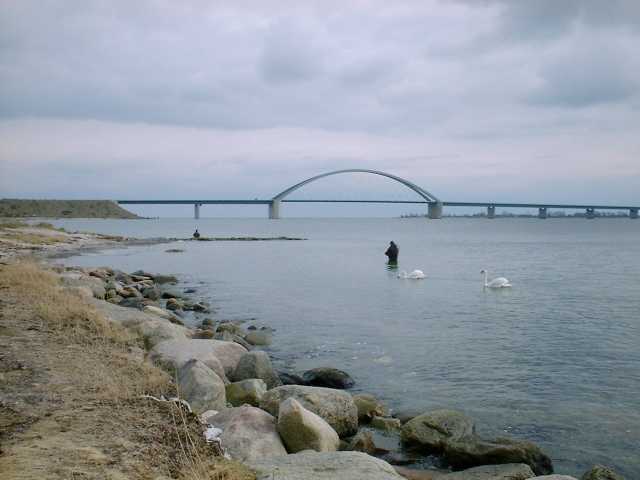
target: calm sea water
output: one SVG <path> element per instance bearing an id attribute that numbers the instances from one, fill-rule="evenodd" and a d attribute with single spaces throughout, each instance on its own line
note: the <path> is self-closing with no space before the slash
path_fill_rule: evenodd
<path id="1" fill-rule="evenodd" d="M 203 235 L 289 235 L 309 238 L 303 242 L 182 242 L 183 254 L 165 253 L 166 244 L 107 251 L 64 260 L 71 264 L 87 266 L 108 265 L 130 271 L 138 269 L 177 274 L 186 284 L 198 286 L 198 295 L 215 305 L 217 319 L 252 319 L 253 324 L 274 326 L 277 330 L 271 352 L 279 365 L 301 371 L 318 365 L 335 366 L 350 372 L 357 382 L 356 390 L 374 393 L 396 409 L 459 408 L 477 420 L 481 435 L 507 434 L 539 443 L 553 458 L 557 472 L 579 476 L 593 463 L 609 464 L 630 478 L 640 478 L 640 222 L 626 219 L 446 219 L 435 221 L 420 219 L 200 219 L 197 225 Z M 188 237 L 196 226 L 193 219 L 59 221 L 65 228 L 142 237 Z M 428 277 L 421 281 L 401 280 L 385 264 L 384 252 L 390 239 L 400 246 L 399 270 L 422 269 Z M 480 269 L 488 269 L 493 276 L 507 276 L 514 285 L 509 291 L 484 291 Z"/>

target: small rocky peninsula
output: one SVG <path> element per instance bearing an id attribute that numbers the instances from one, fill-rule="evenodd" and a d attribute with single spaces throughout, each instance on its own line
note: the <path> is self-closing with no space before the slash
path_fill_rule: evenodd
<path id="1" fill-rule="evenodd" d="M 38 264 L 14 257 L 0 264 L 0 316 L 1 433 L 0 472 L 10 472 L 9 478 L 34 478 L 41 468 L 53 473 L 48 478 L 177 478 L 208 478 L 278 480 L 400 480 L 522 480 L 527 479 L 570 480 L 574 477 L 555 475 L 549 454 L 525 439 L 480 437 L 476 432 L 476 422 L 460 411 L 445 409 L 426 411 L 412 418 L 396 417 L 372 394 L 350 394 L 354 382 L 347 372 L 323 365 L 305 372 L 277 371 L 271 361 L 267 345 L 277 341 L 277 332 L 255 322 L 220 321 L 212 311 L 212 306 L 196 297 L 198 292 L 182 287 L 175 276 L 146 271 L 124 272 L 110 268 L 79 268 Z M 598 464 L 582 475 L 582 480 L 621 480 L 620 474 Z"/>

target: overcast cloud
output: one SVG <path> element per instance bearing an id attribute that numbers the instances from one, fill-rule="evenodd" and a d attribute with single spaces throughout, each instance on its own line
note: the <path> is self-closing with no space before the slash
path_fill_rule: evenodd
<path id="1" fill-rule="evenodd" d="M 269 197 L 293 183 L 326 170 L 342 168 L 375 168 L 406 177 L 444 199 L 640 203 L 640 2 L 635 0 L 353 1 L 284 2 L 260 1 L 16 1 L 0 1 L 0 197 L 122 198 L 169 197 L 237 198 Z M 348 198 L 379 196 L 411 199 L 413 194 L 386 180 L 336 176 L 297 194 L 302 197 L 335 195 L 346 186 L 354 186 Z"/>

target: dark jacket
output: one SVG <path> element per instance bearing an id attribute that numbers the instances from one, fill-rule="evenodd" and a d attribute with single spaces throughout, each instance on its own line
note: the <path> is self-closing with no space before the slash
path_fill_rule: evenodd
<path id="1" fill-rule="evenodd" d="M 385 253 L 386 256 L 388 257 L 389 261 L 397 261 L 399 250 L 396 244 L 392 241 L 389 246 Z"/>

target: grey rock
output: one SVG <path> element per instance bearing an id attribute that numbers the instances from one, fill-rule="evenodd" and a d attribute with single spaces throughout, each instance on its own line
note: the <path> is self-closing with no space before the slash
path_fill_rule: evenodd
<path id="1" fill-rule="evenodd" d="M 214 370 L 221 378 L 225 379 L 227 375 L 235 369 L 240 358 L 246 351 L 243 347 L 232 342 L 226 342 L 204 339 L 189 339 L 187 340 L 171 340 L 159 343 L 150 352 L 150 356 L 152 360 L 166 368 L 171 369 L 180 368 L 183 364 L 192 359 L 198 359 Z"/>
<path id="2" fill-rule="evenodd" d="M 59 276 L 62 285 L 70 287 L 86 287 L 90 289 L 94 297 L 98 299 L 105 299 L 106 291 L 104 283 L 101 279 L 87 275 L 75 273 L 65 273 Z"/>
<path id="3" fill-rule="evenodd" d="M 144 297 L 153 300 L 159 300 L 160 298 L 160 294 L 159 290 L 155 287 L 151 286 L 153 287 L 147 287 L 142 289 L 141 292 Z"/>
<path id="4" fill-rule="evenodd" d="M 278 371 L 278 375 L 283 385 L 307 385 L 307 384 L 302 377 L 296 374 L 290 372 L 286 372 Z"/>
<path id="5" fill-rule="evenodd" d="M 261 407 L 275 416 L 278 415 L 280 403 L 288 398 L 294 398 L 300 402 L 302 406 L 323 418 L 341 437 L 353 435 L 357 432 L 358 423 L 357 418 L 357 408 L 350 394 L 344 391 L 319 387 L 292 385 L 288 385 L 270 389 L 264 396 L 261 402 Z"/>
<path id="6" fill-rule="evenodd" d="M 136 309 L 127 308 L 97 300 L 90 301 L 94 307 L 105 315 L 108 320 L 118 323 L 132 330 L 140 335 L 144 340 L 145 344 L 148 348 L 152 348 L 158 343 L 169 340 L 186 340 L 190 335 L 190 331 L 184 327 L 172 324 L 163 319 L 159 319 L 157 316 L 146 313 Z"/>
<path id="7" fill-rule="evenodd" d="M 278 457 L 288 454 L 276 429 L 276 420 L 273 416 L 262 410 L 251 406 L 243 406 L 235 408 L 228 408 L 213 416 L 207 418 L 207 422 L 223 430 L 220 437 L 222 445 L 232 458 L 241 462 L 250 462 L 272 457 Z"/>
<path id="8" fill-rule="evenodd" d="M 402 432 L 401 437 L 403 442 L 421 446 L 428 450 L 441 451 L 448 442 L 460 440 L 470 437 L 475 433 L 475 422 L 470 418 L 458 411 L 442 409 L 425 413 L 414 418 L 405 424 L 402 428 Z"/>
<path id="9" fill-rule="evenodd" d="M 153 280 L 158 284 L 177 283 L 178 279 L 175 276 L 171 275 L 154 275 Z"/>
<path id="10" fill-rule="evenodd" d="M 131 286 L 125 286 L 121 291 L 117 293 L 124 298 L 142 298 L 142 294 L 135 287 Z"/>
<path id="11" fill-rule="evenodd" d="M 578 480 L 574 477 L 565 475 L 551 474 L 553 475 L 545 475 L 541 476 L 531 477 L 531 480 Z"/>
<path id="12" fill-rule="evenodd" d="M 374 416 L 386 416 L 388 412 L 385 406 L 372 395 L 368 394 L 358 394 L 353 396 L 353 398 L 358 410 L 358 418 L 359 422 L 369 422 Z"/>
<path id="13" fill-rule="evenodd" d="M 525 464 L 519 464 L 486 465 L 448 474 L 443 476 L 441 480 L 526 480 L 531 478 L 535 475 L 529 466 Z"/>
<path id="14" fill-rule="evenodd" d="M 620 475 L 610 468 L 602 465 L 595 465 L 582 475 L 581 480 L 624 480 L 624 478 Z"/>
<path id="15" fill-rule="evenodd" d="M 260 379 L 248 379 L 237 382 L 231 383 L 226 386 L 227 401 L 236 407 L 245 404 L 247 404 L 258 407 L 262 398 L 267 391 L 267 387 L 264 381 Z"/>
<path id="16" fill-rule="evenodd" d="M 231 374 L 231 378 L 235 381 L 247 379 L 258 378 L 264 380 L 269 390 L 280 385 L 280 381 L 272 366 L 270 358 L 266 352 L 258 351 L 252 351 L 244 354 L 239 360 L 235 371 Z"/>
<path id="17" fill-rule="evenodd" d="M 179 299 L 183 298 L 183 297 L 182 293 L 172 289 L 166 289 L 168 290 L 163 290 L 161 294 L 161 298 L 166 299 Z"/>
<path id="18" fill-rule="evenodd" d="M 365 430 L 361 430 L 355 435 L 347 445 L 346 450 L 353 451 L 358 451 L 373 455 L 376 453 L 376 447 L 375 442 L 373 436 L 371 432 Z"/>
<path id="19" fill-rule="evenodd" d="M 243 336 L 245 333 L 242 327 L 232 322 L 221 322 L 217 327 L 216 332 L 221 333 L 226 332 L 235 335 Z"/>
<path id="20" fill-rule="evenodd" d="M 330 388 L 343 389 L 347 389 L 352 387 L 355 385 L 355 381 L 345 372 L 334 368 L 321 367 L 305 371 L 302 378 L 310 385 Z"/>
<path id="21" fill-rule="evenodd" d="M 142 297 L 131 297 L 127 298 L 123 298 L 119 303 L 120 306 L 128 308 L 135 308 L 141 310 L 152 301 L 146 299 Z"/>
<path id="22" fill-rule="evenodd" d="M 388 417 L 374 416 L 371 421 L 370 425 L 374 428 L 381 430 L 388 433 L 392 433 L 399 432 L 401 427 L 401 423 L 399 419 L 395 418 Z"/>
<path id="23" fill-rule="evenodd" d="M 249 331 L 245 336 L 245 340 L 249 343 L 253 345 L 259 346 L 263 346 L 270 345 L 272 341 L 272 335 L 270 331 L 262 330 L 255 330 L 253 331 Z"/>
<path id="24" fill-rule="evenodd" d="M 226 408 L 226 400 L 225 385 L 222 379 L 210 368 L 200 361 L 195 359 L 187 362 L 179 369 L 178 376 L 178 389 L 180 396 L 188 402 L 195 413 L 201 414 L 208 410 L 221 410 Z"/>
<path id="25" fill-rule="evenodd" d="M 181 301 L 175 298 L 169 298 L 166 303 L 166 309 L 172 311 L 182 310 L 184 305 Z"/>
<path id="26" fill-rule="evenodd" d="M 340 441 L 338 435 L 328 423 L 316 414 L 304 408 L 298 401 L 293 398 L 289 398 L 282 402 L 279 408 L 279 412 L 277 424 L 277 430 L 281 437 L 287 449 L 291 454 L 305 450 L 314 450 L 320 452 L 337 451 Z"/>
<path id="27" fill-rule="evenodd" d="M 403 480 L 388 463 L 360 452 L 346 452 L 304 452 L 293 455 L 269 458 L 258 461 L 252 461 L 248 463 L 249 467 L 256 471 L 256 480 L 335 480 L 339 479 L 360 480 Z"/>
<path id="28" fill-rule="evenodd" d="M 528 465 L 536 475 L 545 475 L 553 473 L 553 467 L 551 459 L 541 451 L 538 446 L 530 442 L 505 438 L 498 438 L 494 440 L 485 440 L 475 437 L 470 437 L 447 442 L 444 447 L 444 458 L 455 468 L 467 468 L 480 465 L 514 463 L 523 463 Z"/>
<path id="29" fill-rule="evenodd" d="M 143 312 L 158 316 L 159 317 L 168 320 L 172 319 L 174 316 L 172 313 L 165 309 L 158 307 L 150 305 L 143 306 Z"/>

